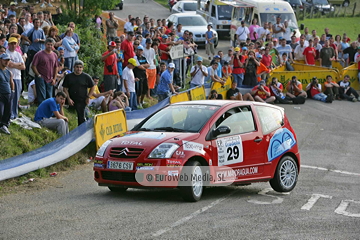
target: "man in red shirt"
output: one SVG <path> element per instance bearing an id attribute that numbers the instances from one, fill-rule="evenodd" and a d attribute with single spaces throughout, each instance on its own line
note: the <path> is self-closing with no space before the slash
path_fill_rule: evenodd
<path id="1" fill-rule="evenodd" d="M 126 67 L 128 64 L 128 59 L 133 58 L 135 55 L 133 44 L 134 36 L 134 32 L 130 31 L 128 33 L 127 31 L 127 36 L 125 40 L 121 43 L 121 47 L 120 47 L 123 52 L 124 56 L 124 61 L 122 66 Z"/>
<path id="2" fill-rule="evenodd" d="M 272 57 L 269 53 L 270 50 L 267 46 L 265 49 L 265 54 L 262 55 L 261 63 L 263 63 L 269 70 L 272 69 Z"/>
<path id="3" fill-rule="evenodd" d="M 120 78 L 117 67 L 117 58 L 116 54 L 115 54 L 117 50 L 116 48 L 116 44 L 114 41 L 110 41 L 108 45 L 108 51 L 104 52 L 101 59 L 104 63 L 104 90 L 107 91 L 112 90 L 116 90 L 117 88 L 117 79 Z"/>
<path id="4" fill-rule="evenodd" d="M 313 40 L 311 39 L 309 39 L 309 46 L 305 48 L 303 54 L 305 57 L 305 64 L 314 66 L 315 64 L 316 51 L 313 46 Z"/>
<path id="5" fill-rule="evenodd" d="M 169 51 L 171 47 L 167 44 L 166 44 L 168 36 L 167 35 L 163 35 L 162 38 L 161 42 L 158 48 L 160 49 L 161 55 L 160 57 L 162 61 L 166 62 L 168 65 L 170 58 L 169 60 L 169 55 L 170 55 Z"/>
<path id="6" fill-rule="evenodd" d="M 268 103 L 273 102 L 276 100 L 275 96 L 271 96 L 270 90 L 266 85 L 265 81 L 263 80 L 262 79 L 259 83 L 259 85 L 255 86 L 251 91 L 251 95 L 253 95 L 255 100 L 256 101 L 260 102 L 264 102 Z"/>

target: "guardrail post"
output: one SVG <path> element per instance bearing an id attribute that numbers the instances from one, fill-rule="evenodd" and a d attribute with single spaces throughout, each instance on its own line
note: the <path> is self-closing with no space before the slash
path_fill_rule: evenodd
<path id="1" fill-rule="evenodd" d="M 352 14 L 352 17 L 354 17 L 357 3 L 355 1 L 353 10 Z"/>

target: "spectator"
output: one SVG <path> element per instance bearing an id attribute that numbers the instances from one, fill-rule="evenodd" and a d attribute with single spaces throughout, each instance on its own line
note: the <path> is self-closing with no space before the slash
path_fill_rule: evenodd
<path id="1" fill-rule="evenodd" d="M 294 51 L 294 60 L 301 61 L 301 60 L 305 60 L 305 58 L 304 54 L 303 54 L 306 47 L 305 45 L 305 41 L 304 39 L 300 39 L 298 47 L 297 45 Z"/>
<path id="2" fill-rule="evenodd" d="M 312 30 L 312 34 L 311 39 L 315 40 L 313 39 L 318 38 L 319 41 L 320 39 L 320 38 L 317 34 L 316 30 Z M 308 40 L 309 40 L 309 39 L 308 38 Z"/>
<path id="3" fill-rule="evenodd" d="M 122 91 L 118 91 L 114 93 L 114 98 L 109 104 L 109 111 L 115 111 L 113 110 L 123 109 L 126 111 L 131 111 L 131 107 L 130 109 L 129 104 L 128 98 L 125 93 L 122 92 Z"/>
<path id="4" fill-rule="evenodd" d="M 161 42 L 159 46 L 159 48 L 161 55 L 161 61 L 163 61 L 168 64 L 170 60 L 169 56 L 170 54 L 169 52 L 171 48 L 172 47 L 167 44 L 166 43 L 168 37 L 167 35 L 163 35 L 162 38 Z"/>
<path id="5" fill-rule="evenodd" d="M 269 41 L 271 42 L 269 42 L 267 47 L 269 48 L 269 54 L 270 54 L 272 58 L 272 62 L 274 66 L 278 66 L 280 63 L 280 56 L 278 52 L 274 46 L 273 42 Z"/>
<path id="6" fill-rule="evenodd" d="M 275 101 L 276 100 L 275 96 L 271 96 L 270 90 L 266 85 L 265 80 L 261 80 L 258 85 L 254 87 L 251 91 L 251 95 L 254 96 L 254 100 L 259 102 L 263 102 L 270 103 Z"/>
<path id="7" fill-rule="evenodd" d="M 121 49 L 121 40 L 118 38 L 115 39 L 116 47 L 115 46 L 116 51 L 117 63 L 118 74 L 120 78 L 118 78 L 117 83 L 117 89 L 118 91 L 122 91 L 123 89 L 122 69 L 123 69 L 124 55 L 122 50 Z"/>
<path id="8" fill-rule="evenodd" d="M 283 37 L 283 36 L 286 31 L 285 27 L 283 23 L 281 23 L 281 17 L 279 14 L 276 19 L 276 23 L 273 26 L 273 36 L 274 38 L 278 38 Z"/>
<path id="9" fill-rule="evenodd" d="M 176 34 L 175 32 L 176 36 L 178 36 L 179 38 L 182 37 L 183 33 L 182 28 L 182 24 L 177 24 L 176 29 Z"/>
<path id="10" fill-rule="evenodd" d="M 297 43 L 296 38 L 297 37 L 293 35 L 292 37 L 291 35 L 291 40 L 290 44 L 289 44 L 292 49 L 292 57 L 294 60 L 295 55 L 294 57 L 294 52 L 297 45 L 298 47 L 299 43 Z"/>
<path id="11" fill-rule="evenodd" d="M 226 94 L 226 98 L 230 100 L 236 100 L 243 101 L 247 100 L 254 101 L 254 100 L 250 93 L 246 93 L 244 96 L 242 95 L 237 87 L 237 82 L 235 81 L 233 81 L 231 87 L 227 92 Z"/>
<path id="12" fill-rule="evenodd" d="M 223 86 L 226 82 L 226 80 L 221 79 L 217 74 L 218 62 L 214 61 L 213 61 L 210 68 L 209 67 L 208 73 L 210 76 L 210 80 L 211 78 L 212 82 L 218 82 Z"/>
<path id="13" fill-rule="evenodd" d="M 298 97 L 302 97 L 306 98 L 307 96 L 306 92 L 302 89 L 302 85 L 300 81 L 298 81 L 296 76 L 293 76 L 291 80 L 292 81 L 289 81 L 286 87 L 287 91 L 286 96 L 288 96 L 293 99 L 294 98 Z"/>
<path id="14" fill-rule="evenodd" d="M 293 33 L 296 33 L 296 31 L 292 31 L 291 29 L 293 29 L 289 27 L 288 21 L 284 21 L 285 32 L 283 36 L 284 39 L 286 39 L 286 44 L 290 44 L 291 40 L 291 36 L 295 34 Z"/>
<path id="15" fill-rule="evenodd" d="M 270 71 L 273 67 L 272 58 L 270 54 L 269 55 L 270 50 L 269 47 L 266 47 L 265 49 L 265 53 L 263 54 L 260 62 L 266 66 L 264 67 L 267 67 Z"/>
<path id="16" fill-rule="evenodd" d="M 114 18 L 114 14 L 115 13 L 111 12 L 109 14 L 109 19 L 106 20 L 106 27 L 107 29 L 106 34 L 107 40 L 108 42 L 113 41 L 115 41 L 115 37 L 117 36 L 117 30 L 119 26 L 117 21 Z"/>
<path id="17" fill-rule="evenodd" d="M 34 121 L 38 123 L 42 126 L 53 130 L 57 130 L 58 134 L 61 136 L 66 135 L 69 131 L 68 122 L 68 118 L 64 114 L 63 108 L 66 98 L 66 94 L 62 92 L 58 92 L 55 97 L 56 98 L 51 98 L 47 99 L 41 103 L 37 109 L 35 114 Z"/>
<path id="18" fill-rule="evenodd" d="M 62 46 L 62 41 L 63 41 L 58 34 L 59 31 L 57 27 L 55 26 L 51 26 L 49 30 L 48 38 L 50 38 L 54 39 L 55 43 L 54 47 L 56 48 L 54 49 L 58 49 L 58 47 Z"/>
<path id="19" fill-rule="evenodd" d="M 34 57 L 32 64 L 32 69 L 35 75 L 35 81 L 37 97 L 38 103 L 41 104 L 41 102 L 48 98 L 51 98 L 53 93 L 53 86 L 56 82 L 58 63 L 58 58 L 56 54 L 52 50 L 55 43 L 53 39 L 46 39 L 45 44 L 45 50 L 39 51 Z"/>
<path id="20" fill-rule="evenodd" d="M 258 39 L 262 39 L 264 42 L 266 39 L 266 35 L 269 34 L 270 34 L 270 30 L 268 28 L 268 22 L 264 22 L 263 24 L 265 25 L 262 27 L 257 28 L 257 33 Z"/>
<path id="21" fill-rule="evenodd" d="M 276 77 L 273 77 L 271 82 L 268 87 L 270 91 L 271 96 L 273 96 L 276 98 L 275 103 L 280 103 L 284 104 L 288 103 L 292 103 L 291 101 L 287 100 L 285 95 L 283 93 L 283 86 L 278 80 Z"/>
<path id="22" fill-rule="evenodd" d="M 33 80 L 29 83 L 28 88 L 28 104 L 32 105 L 33 104 L 36 102 L 36 97 L 37 99 L 36 92 L 35 80 Z"/>
<path id="23" fill-rule="evenodd" d="M 223 58 L 223 60 L 229 63 L 232 65 L 231 63 L 230 63 L 232 58 L 234 54 L 233 50 L 231 47 L 228 51 L 228 55 L 227 53 Z M 239 50 L 241 49 L 239 48 L 238 48 Z"/>
<path id="24" fill-rule="evenodd" d="M 326 81 L 324 83 L 325 89 L 324 93 L 327 95 L 329 95 L 333 96 L 333 99 L 340 100 L 341 100 L 340 96 L 339 95 L 339 88 L 340 86 L 334 81 L 333 81 L 331 76 L 329 75 L 326 76 Z"/>
<path id="25" fill-rule="evenodd" d="M 325 94 L 321 92 L 321 86 L 318 82 L 318 80 L 315 76 L 312 81 L 306 88 L 307 91 L 310 92 L 311 96 L 314 100 L 316 100 L 328 103 L 332 103 L 332 96 L 328 95 L 325 95 Z"/>
<path id="26" fill-rule="evenodd" d="M 125 40 L 121 43 L 121 50 L 122 50 L 124 55 L 124 59 L 123 66 L 127 66 L 128 64 L 128 59 L 133 58 L 135 55 L 133 44 L 134 37 L 134 33 L 132 31 L 128 31 L 130 32 L 127 32 L 127 36 Z"/>
<path id="27" fill-rule="evenodd" d="M 72 37 L 75 41 L 78 46 L 81 47 L 80 40 L 80 39 L 77 33 L 75 33 L 75 30 L 76 26 L 74 22 L 70 22 L 68 25 L 68 27 L 72 29 L 73 30 L 73 34 Z M 63 33 L 60 35 L 60 39 L 61 37 L 62 39 L 65 37 L 65 33 Z"/>
<path id="28" fill-rule="evenodd" d="M 40 10 L 37 14 L 37 18 L 39 19 L 40 23 L 40 28 L 45 28 L 43 27 L 49 26 L 50 28 L 50 24 L 46 21 L 45 21 L 44 17 L 44 13 L 41 11 Z"/>
<path id="29" fill-rule="evenodd" d="M 148 83 L 146 71 L 150 66 L 150 65 L 147 60 L 146 57 L 143 56 L 143 52 L 144 48 L 142 46 L 138 46 L 137 50 L 136 51 L 136 56 L 133 58 L 137 61 L 137 65 L 133 70 L 135 77 L 139 79 L 140 80 L 136 82 L 136 91 L 138 104 L 140 108 L 142 108 L 142 104 L 144 104 L 144 98 L 145 96 L 148 92 Z"/>
<path id="30" fill-rule="evenodd" d="M 219 55 L 215 55 L 213 61 L 214 61 L 218 63 L 217 71 L 217 75 L 221 78 L 222 78 L 222 65 L 220 61 L 221 59 Z"/>
<path id="31" fill-rule="evenodd" d="M 241 26 L 238 27 L 234 37 L 235 41 L 238 40 L 238 44 L 234 44 L 236 45 L 240 45 L 241 42 L 246 42 L 246 39 L 250 37 L 250 32 L 248 28 L 248 27 L 245 26 L 245 21 L 241 21 Z"/>
<path id="32" fill-rule="evenodd" d="M 90 90 L 92 89 L 88 89 L 89 91 L 89 98 L 90 98 L 89 102 L 88 107 L 92 107 L 97 110 L 100 110 L 100 108 L 102 112 L 107 112 L 107 101 L 109 98 L 113 93 L 112 89 L 106 92 L 100 93 L 98 86 L 99 81 L 99 77 L 95 76 L 92 77 L 94 84 L 94 89 L 92 95 L 90 95 Z"/>
<path id="33" fill-rule="evenodd" d="M 320 62 L 320 66 L 330 68 L 332 67 L 332 61 L 336 60 L 335 59 L 335 52 L 333 48 L 329 46 L 329 40 L 325 40 L 324 46 L 323 47 L 320 51 L 320 56 L 319 60 Z"/>
<path id="34" fill-rule="evenodd" d="M 137 110 L 137 105 L 136 88 L 135 83 L 140 80 L 134 76 L 133 70 L 137 65 L 137 63 L 135 59 L 134 58 L 130 58 L 129 60 L 128 58 L 128 63 L 126 67 L 124 68 L 123 73 L 124 86 L 126 91 L 126 95 L 128 96 L 129 101 L 129 105 L 132 110 Z"/>
<path id="35" fill-rule="evenodd" d="M 115 41 L 111 41 L 110 43 L 109 41 L 107 48 L 108 50 L 104 53 L 102 55 L 101 59 L 104 63 L 104 87 L 105 91 L 114 90 L 118 89 L 117 88 L 117 79 L 120 78 L 117 68 L 117 58 L 116 54 L 115 54 L 117 50 L 115 49 L 116 45 Z"/>
<path id="36" fill-rule="evenodd" d="M 208 23 L 207 30 L 205 33 L 206 41 L 206 53 L 208 56 L 209 60 L 213 59 L 212 58 L 210 55 L 211 53 L 213 57 L 215 54 L 214 46 L 215 40 L 216 35 L 211 31 L 212 25 Z"/>
<path id="37" fill-rule="evenodd" d="M 309 41 L 311 38 L 312 40 L 312 36 L 313 35 L 309 34 L 309 30 L 308 27 L 305 27 L 304 30 L 304 35 L 306 40 Z M 315 34 L 316 36 L 316 33 Z"/>
<path id="38" fill-rule="evenodd" d="M 11 59 L 8 65 L 8 70 L 12 71 L 13 80 L 15 88 L 14 89 L 15 91 L 13 95 L 11 110 L 11 119 L 14 119 L 18 117 L 18 109 L 20 96 L 22 91 L 21 70 L 25 70 L 25 66 L 24 61 L 20 53 L 16 51 L 16 47 L 18 46 L 18 39 L 14 37 L 10 37 L 12 38 L 9 38 L 9 45 L 7 50 L 6 51 L 10 58 Z"/>
<path id="39" fill-rule="evenodd" d="M 132 17 L 132 15 L 128 15 L 128 20 L 124 25 L 124 33 L 127 33 L 127 30 L 130 29 L 131 25 L 132 25 L 131 21 Z M 132 27 L 130 31 L 133 31 L 133 29 Z"/>
<path id="40" fill-rule="evenodd" d="M 313 41 L 313 46 L 314 48 L 316 53 L 315 60 L 318 60 L 320 56 L 320 51 L 322 48 L 322 46 L 319 42 L 319 38 L 317 37 L 315 37 Z"/>
<path id="41" fill-rule="evenodd" d="M 329 28 L 325 28 L 324 31 L 326 36 L 326 40 L 329 40 L 333 35 L 329 33 Z"/>
<path id="42" fill-rule="evenodd" d="M 84 63 L 80 60 L 76 60 L 74 64 L 74 72 L 70 73 L 66 75 L 63 84 L 64 92 L 66 93 L 68 102 L 70 106 L 74 106 L 77 113 L 78 121 L 78 125 L 80 125 L 86 121 L 85 116 L 85 109 L 89 102 L 89 96 L 92 96 L 94 91 L 95 87 L 94 83 L 92 79 L 88 74 L 83 72 Z M 90 89 L 88 92 L 88 87 Z"/>
<path id="43" fill-rule="evenodd" d="M 259 65 L 260 67 L 260 62 L 256 59 L 254 51 L 250 51 L 248 54 L 248 57 L 245 62 L 245 72 L 243 84 L 249 86 L 254 86 L 258 83 L 257 78 L 257 69 Z"/>
<path id="44" fill-rule="evenodd" d="M 282 37 L 279 38 L 280 41 L 280 45 L 276 48 L 280 56 L 282 56 L 283 53 L 286 53 L 288 58 L 292 61 L 293 57 L 292 59 L 292 49 L 290 45 L 286 44 L 286 39 Z M 281 60 L 280 63 L 281 65 Z"/>
<path id="45" fill-rule="evenodd" d="M 349 54 L 347 53 L 342 52 L 349 47 L 350 47 L 350 44 L 347 42 L 347 38 L 345 34 L 341 41 L 338 45 L 337 48 L 338 52 L 338 56 L 340 63 L 343 67 L 347 67 L 348 66 Z"/>
<path id="46" fill-rule="evenodd" d="M 34 26 L 31 20 L 31 15 L 28 11 L 25 15 L 25 23 L 23 29 L 24 27 L 24 32 L 25 32 L 33 28 Z"/>
<path id="47" fill-rule="evenodd" d="M 210 94 L 208 98 L 210 100 L 222 100 L 223 98 L 222 94 L 218 94 L 216 90 L 211 90 Z"/>
<path id="48" fill-rule="evenodd" d="M 258 37 L 257 34 L 258 27 L 259 29 L 260 27 L 261 26 L 257 25 L 257 18 L 253 18 L 252 23 L 249 28 L 249 33 L 251 42 L 255 43 Z"/>
<path id="49" fill-rule="evenodd" d="M 234 53 L 231 57 L 230 65 L 234 66 L 233 67 L 233 73 L 232 71 L 233 81 L 237 82 L 237 86 L 241 87 L 243 84 L 245 69 L 244 71 L 245 56 L 239 54 L 240 49 L 239 47 L 235 47 L 235 55 Z"/>
<path id="50" fill-rule="evenodd" d="M 175 68 L 175 64 L 173 63 L 169 63 L 167 70 L 165 70 L 162 74 L 160 78 L 160 81 L 157 90 L 158 97 L 158 101 L 161 102 L 172 94 L 177 94 L 172 83 L 172 74 Z"/>
<path id="51" fill-rule="evenodd" d="M 315 62 L 316 52 L 315 48 L 313 46 L 313 40 L 311 39 L 309 39 L 309 46 L 305 48 L 303 54 L 305 57 L 305 64 L 315 66 Z"/>
<path id="52" fill-rule="evenodd" d="M 195 87 L 204 85 L 205 77 L 209 76 L 208 75 L 208 72 L 206 66 L 202 65 L 203 60 L 202 57 L 198 56 L 197 60 L 197 64 L 192 67 L 190 71 L 191 79 L 190 84 L 190 88 L 194 88 Z"/>
<path id="53" fill-rule="evenodd" d="M 351 87 L 350 84 L 350 77 L 349 75 L 345 75 L 343 80 L 337 83 L 340 86 L 339 91 L 340 96 L 342 99 L 346 99 L 353 102 L 360 101 L 360 99 L 359 95 L 356 90 Z"/>
<path id="54" fill-rule="evenodd" d="M 226 79 L 232 76 L 232 69 L 228 62 L 226 61 L 225 61 L 223 66 L 222 69 L 222 75 L 224 79 Z"/>
<path id="55" fill-rule="evenodd" d="M 146 47 L 144 48 L 143 53 L 147 61 L 150 65 L 146 70 L 146 72 L 148 83 L 148 88 L 147 97 L 150 99 L 152 99 L 150 92 L 155 88 L 156 78 L 156 62 L 157 64 L 156 58 L 156 54 L 155 50 L 150 46 L 152 46 L 152 42 L 151 38 L 147 38 L 145 42 L 146 43 Z"/>
<path id="56" fill-rule="evenodd" d="M 71 71 L 75 70 L 74 69 L 74 63 L 77 58 L 77 53 L 79 49 L 79 47 L 78 45 L 72 37 L 73 33 L 73 32 L 72 28 L 67 28 L 66 33 L 65 31 L 65 36 L 62 41 L 62 46 L 63 44 L 65 52 L 64 50 L 65 67 L 66 67 Z"/>
<path id="57" fill-rule="evenodd" d="M 16 12 L 16 2 L 11 2 L 10 5 L 10 9 L 9 7 L 8 12 L 6 16 L 9 18 L 9 16 L 14 15 L 16 18 L 17 13 Z"/>
<path id="58" fill-rule="evenodd" d="M 14 85 L 12 73 L 7 68 L 9 64 L 10 60 L 10 56 L 9 55 L 5 53 L 5 49 L 4 48 L 0 48 L 0 67 L 1 71 L 0 76 L 0 130 L 4 133 L 10 135 L 10 131 L 8 129 L 9 123 L 10 125 L 11 109 L 11 97 L 13 93 L 14 95 L 15 89 L 15 85 Z"/>

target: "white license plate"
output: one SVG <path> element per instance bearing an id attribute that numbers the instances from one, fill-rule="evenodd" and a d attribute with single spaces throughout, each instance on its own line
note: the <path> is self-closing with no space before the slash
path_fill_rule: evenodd
<path id="1" fill-rule="evenodd" d="M 112 161 L 108 161 L 107 163 L 107 167 L 110 169 L 114 169 L 129 170 L 133 170 L 133 163 L 131 162 L 124 162 Z"/>

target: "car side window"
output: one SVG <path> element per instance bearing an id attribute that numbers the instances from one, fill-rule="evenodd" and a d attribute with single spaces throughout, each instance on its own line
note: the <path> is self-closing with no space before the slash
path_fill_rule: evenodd
<path id="1" fill-rule="evenodd" d="M 284 115 L 283 111 L 280 110 L 272 107 L 260 106 L 256 106 L 256 110 L 259 117 L 263 132 L 264 135 L 269 133 L 279 128 L 281 128 L 284 123 Z"/>
<path id="2" fill-rule="evenodd" d="M 227 126 L 230 128 L 231 132 L 228 134 L 221 135 L 222 137 L 225 136 L 244 133 L 251 132 L 255 130 L 255 126 L 253 117 L 252 113 L 249 109 L 249 107 L 237 107 L 227 111 L 217 120 L 215 124 L 215 128 L 219 127 L 220 126 Z"/>

